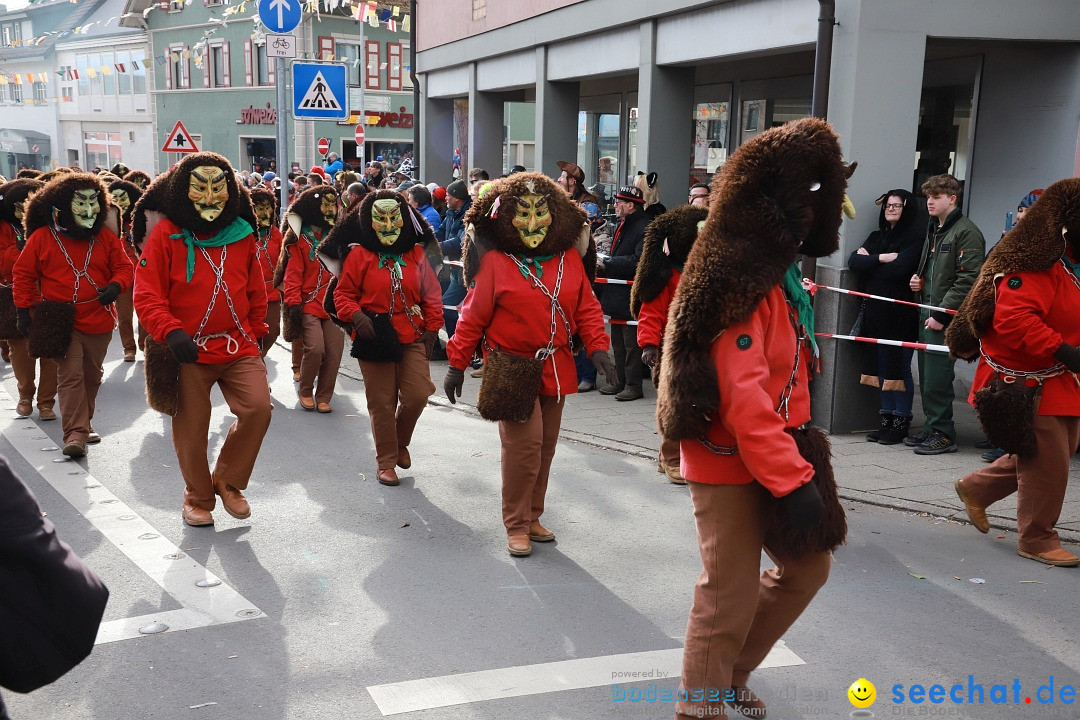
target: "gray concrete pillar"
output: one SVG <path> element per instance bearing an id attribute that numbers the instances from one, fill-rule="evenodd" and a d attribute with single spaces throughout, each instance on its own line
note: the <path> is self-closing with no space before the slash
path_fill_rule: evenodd
<path id="1" fill-rule="evenodd" d="M 898 31 L 884 14 L 879 19 L 872 3 L 864 3 L 855 26 L 837 25 L 834 43 L 828 119 L 840 135 L 846 160 L 858 160 L 858 167 L 849 184 L 848 193 L 857 209 L 857 219 L 844 221 L 839 253 L 818 261 L 817 279 L 820 284 L 853 288 L 856 278 L 846 267 L 847 258 L 877 226 L 879 209 L 873 202 L 881 193 L 894 188 L 911 188 L 925 53 L 924 33 Z M 849 432 L 877 427 L 880 395 L 872 388 L 858 384 L 867 345 L 825 339 L 820 342 L 824 370 L 813 390 L 813 422 L 834 432 Z M 822 290 L 815 301 L 817 331 L 847 334 L 860 307 L 856 298 Z"/>
<path id="2" fill-rule="evenodd" d="M 467 175 L 469 168 L 480 167 L 487 171 L 492 179 L 503 173 L 504 111 L 504 99 L 501 93 L 482 92 L 477 89 L 477 63 L 472 63 L 470 67 L 469 95 L 468 160 L 462 174 Z"/>
<path id="3" fill-rule="evenodd" d="M 693 114 L 694 72 L 693 68 L 676 68 L 660 67 L 655 64 L 656 30 L 655 20 L 640 24 L 640 48 L 641 52 L 638 87 L 637 166 L 629 171 L 658 172 L 661 186 L 661 202 L 670 209 L 686 202 L 691 166 L 691 146 Z"/>
<path id="4" fill-rule="evenodd" d="M 556 162 L 560 160 L 577 162 L 577 127 L 580 87 L 578 82 L 552 82 L 547 80 L 547 47 L 541 46 L 536 49 L 536 91 L 535 110 L 536 114 L 535 159 L 537 170 L 555 178 L 561 174 Z M 587 185 L 596 182 L 595 172 L 592 168 L 584 167 Z"/>
<path id="5" fill-rule="evenodd" d="M 421 131 L 421 145 L 419 149 L 419 155 L 421 174 L 425 180 L 437 182 L 443 185 L 451 181 L 454 145 L 454 99 L 430 98 L 422 92 Z"/>

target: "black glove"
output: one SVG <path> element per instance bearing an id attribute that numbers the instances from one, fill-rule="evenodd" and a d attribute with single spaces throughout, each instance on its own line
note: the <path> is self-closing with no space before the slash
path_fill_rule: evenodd
<path id="1" fill-rule="evenodd" d="M 619 386 L 618 378 L 615 366 L 609 354 L 603 350 L 599 350 L 592 353 L 590 359 L 597 371 L 604 375 L 609 385 L 614 386 Z"/>
<path id="2" fill-rule="evenodd" d="M 365 340 L 372 340 L 377 336 L 371 319 L 367 314 L 362 311 L 357 311 L 352 318 L 352 322 L 357 338 Z"/>
<path id="3" fill-rule="evenodd" d="M 30 310 L 27 308 L 18 308 L 16 311 L 16 324 L 18 333 L 23 337 L 25 337 L 29 335 L 31 324 Z"/>
<path id="4" fill-rule="evenodd" d="M 167 334 L 166 338 L 166 342 L 178 363 L 184 364 L 197 362 L 199 354 L 199 348 L 190 336 L 183 329 L 176 329 Z"/>
<path id="5" fill-rule="evenodd" d="M 444 391 L 451 404 L 456 404 L 456 397 L 460 397 L 462 392 L 464 380 L 464 370 L 456 368 L 452 366 L 448 368 L 447 373 L 444 379 Z"/>
<path id="6" fill-rule="evenodd" d="M 112 304 L 121 293 L 121 289 L 119 284 L 115 282 L 110 282 L 98 292 L 98 302 L 104 306 Z"/>
<path id="7" fill-rule="evenodd" d="M 429 330 L 424 332 L 420 339 L 424 346 L 427 359 L 431 359 L 434 348 L 439 339 L 439 334 L 437 330 Z"/>
<path id="8" fill-rule="evenodd" d="M 1075 373 L 1080 372 L 1080 348 L 1063 343 L 1059 349 L 1054 353 L 1054 357 L 1063 364 L 1064 364 L 1069 371 Z"/>
<path id="9" fill-rule="evenodd" d="M 650 345 L 642 348 L 642 354 L 641 358 L 643 363 L 650 368 L 654 368 L 659 359 L 659 351 L 658 346 Z"/>
<path id="10" fill-rule="evenodd" d="M 784 505 L 787 512 L 789 526 L 796 530 L 803 530 L 811 528 L 820 522 L 824 513 L 824 503 L 816 486 L 813 482 L 808 482 L 780 499 Z"/>
<path id="11" fill-rule="evenodd" d="M 295 327 L 300 328 L 302 325 L 302 305 L 289 305 L 285 307 L 289 313 L 291 321 Z"/>

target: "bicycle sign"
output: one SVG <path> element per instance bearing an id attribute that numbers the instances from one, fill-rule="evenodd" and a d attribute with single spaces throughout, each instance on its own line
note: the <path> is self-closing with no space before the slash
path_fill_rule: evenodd
<path id="1" fill-rule="evenodd" d="M 295 35 L 277 35 L 269 34 L 265 36 L 265 44 L 267 57 L 296 58 L 296 39 Z"/>

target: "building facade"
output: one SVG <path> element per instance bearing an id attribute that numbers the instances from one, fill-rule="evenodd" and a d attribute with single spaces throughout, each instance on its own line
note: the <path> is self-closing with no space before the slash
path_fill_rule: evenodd
<path id="1" fill-rule="evenodd" d="M 498 166 L 504 153 L 503 120 L 507 103 L 533 103 L 535 120 L 535 168 L 555 176 L 557 160 L 575 159 L 586 172 L 586 183 L 618 187 L 639 171 L 659 172 L 663 202 L 670 208 L 685 201 L 688 185 L 711 178 L 733 150 L 764 129 L 811 113 L 819 4 L 808 0 L 539 0 L 523 3 L 487 0 L 442 0 L 437 8 L 417 3 L 417 69 L 422 90 L 420 165 L 435 176 L 459 147 L 464 165 Z M 878 213 L 873 201 L 885 190 L 898 187 L 916 190 L 927 176 L 949 171 L 964 182 L 963 208 L 993 244 L 1004 226 L 1005 216 L 1029 190 L 1077 173 L 1080 168 L 1080 32 L 1076 4 L 1067 0 L 836 0 L 827 117 L 840 134 L 847 159 L 860 162 L 849 190 L 860 216 L 844 225 L 841 251 L 818 262 L 819 283 L 849 285 L 844 259 L 875 229 Z M 814 392 L 815 420 L 837 432 L 868 425 L 875 403 L 859 385 L 852 345 L 823 342 L 824 372 Z M 824 292 L 817 299 L 819 329 L 832 333 L 850 328 L 857 306 Z"/>

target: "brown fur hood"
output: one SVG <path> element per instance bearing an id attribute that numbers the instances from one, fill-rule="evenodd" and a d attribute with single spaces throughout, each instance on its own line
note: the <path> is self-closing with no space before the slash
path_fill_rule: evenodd
<path id="1" fill-rule="evenodd" d="M 737 150 L 714 178 L 708 219 L 688 258 L 672 307 L 664 349 L 657 414 L 664 436 L 675 440 L 703 435 L 719 405 L 716 370 L 708 354 L 713 341 L 724 329 L 749 317 L 769 291 L 778 284 L 799 253 L 817 258 L 836 251 L 847 179 L 855 167 L 844 165 L 838 138 L 829 124 L 818 118 L 804 118 L 764 132 Z"/>
<path id="2" fill-rule="evenodd" d="M 17 203 L 25 201 L 32 193 L 43 188 L 45 184 L 37 180 L 29 178 L 19 178 L 0 185 L 0 221 L 6 221 L 22 229 L 22 223 L 15 218 L 15 207 Z"/>
<path id="3" fill-rule="evenodd" d="M 585 211 L 573 201 L 559 185 L 542 173 L 528 172 L 515 174 L 492 182 L 489 189 L 473 203 L 463 220 L 466 226 L 465 239 L 463 245 L 464 281 L 468 287 L 479 268 L 479 260 L 490 249 L 529 256 L 554 255 L 576 246 L 591 280 L 594 278 L 596 259 L 595 245 L 592 240 Z M 535 250 L 526 248 L 517 229 L 512 224 L 517 208 L 516 198 L 529 194 L 545 196 L 552 221 L 544 240 Z"/>
<path id="4" fill-rule="evenodd" d="M 139 170 L 131 170 L 123 176 L 123 179 L 136 185 L 144 190 L 150 185 L 151 181 L 150 175 L 143 171 Z"/>
<path id="5" fill-rule="evenodd" d="M 418 210 L 410 206 L 401 194 L 391 190 L 382 190 L 364 195 L 357 211 L 348 214 L 331 232 L 320 245 L 319 252 L 331 258 L 343 261 L 352 245 L 359 245 L 373 252 L 380 253 L 402 254 L 409 251 L 417 244 L 427 247 L 436 240 L 434 232 Z M 372 227 L 372 210 L 375 200 L 393 199 L 397 202 L 404 222 L 399 237 L 395 243 L 388 247 L 380 243 Z"/>
<path id="6" fill-rule="evenodd" d="M 128 181 L 116 179 L 109 183 L 108 188 L 110 194 L 118 190 L 124 191 L 128 196 L 131 203 L 126 214 L 122 216 L 123 227 L 128 227 L 136 205 L 142 194 L 142 189 L 133 183 Z"/>
<path id="7" fill-rule="evenodd" d="M 104 183 L 94 175 L 89 173 L 66 173 L 56 177 L 32 195 L 25 207 L 24 225 L 27 238 L 38 228 L 48 227 L 54 224 L 54 209 L 56 213 L 55 224 L 58 231 L 71 238 L 87 240 L 100 233 L 113 209 L 111 198 Z M 85 230 L 75 224 L 71 209 L 72 197 L 77 190 L 96 190 L 100 209 L 93 228 Z"/>
<path id="8" fill-rule="evenodd" d="M 965 299 L 946 332 L 946 341 L 953 355 L 971 362 L 979 356 L 979 340 L 992 324 L 996 302 L 996 280 L 1003 275 L 1020 272 L 1037 272 L 1049 269 L 1062 258 L 1068 241 L 1075 258 L 1080 256 L 1080 178 L 1071 178 L 1058 181 L 1047 188 L 1012 230 L 1002 238 L 987 256 L 974 286 Z M 1070 230 L 1066 241 L 1065 230 Z"/>
<path id="9" fill-rule="evenodd" d="M 661 215 L 649 224 L 645 234 L 643 250 L 631 290 L 630 308 L 633 317 L 637 318 L 641 305 L 654 299 L 665 289 L 676 268 L 681 270 L 698 235 L 698 223 L 707 219 L 708 209 L 688 205 L 684 205 Z"/>

